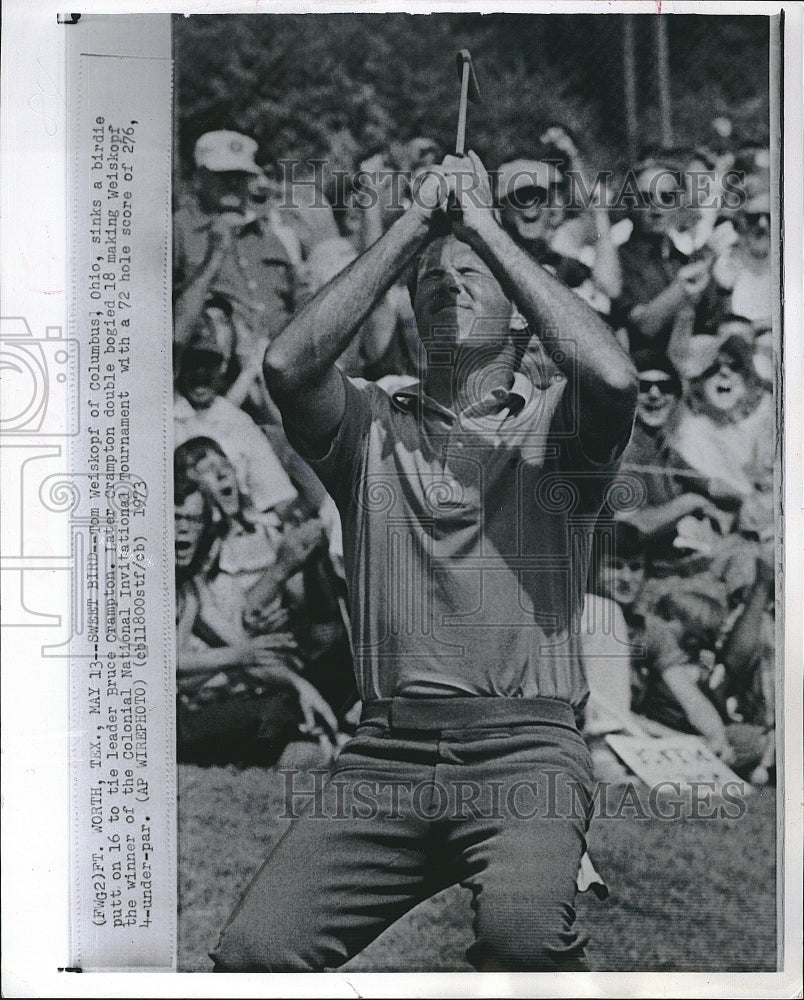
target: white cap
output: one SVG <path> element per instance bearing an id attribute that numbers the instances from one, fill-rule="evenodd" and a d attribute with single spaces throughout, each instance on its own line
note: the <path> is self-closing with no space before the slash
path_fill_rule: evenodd
<path id="1" fill-rule="evenodd" d="M 263 172 L 254 160 L 258 147 L 256 141 L 249 137 L 236 132 L 221 130 L 206 133 L 199 138 L 195 145 L 194 160 L 197 167 L 216 172 L 244 172 L 257 175 Z"/>

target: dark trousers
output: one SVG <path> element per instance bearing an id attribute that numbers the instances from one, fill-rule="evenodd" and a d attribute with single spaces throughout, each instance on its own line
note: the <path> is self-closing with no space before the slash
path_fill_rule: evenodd
<path id="1" fill-rule="evenodd" d="M 309 795 L 315 776 L 286 773 L 285 811 L 303 810 L 274 847 L 226 924 L 215 952 L 216 971 L 320 971 L 342 965 L 420 901 L 457 882 L 472 891 L 475 940 L 468 952 L 469 961 L 479 970 L 526 971 L 583 969 L 583 943 L 574 931 L 576 878 L 585 840 L 592 784 L 591 759 L 568 706 L 548 699 L 455 698 L 368 704 L 355 738 L 346 745 L 327 780 Z"/>

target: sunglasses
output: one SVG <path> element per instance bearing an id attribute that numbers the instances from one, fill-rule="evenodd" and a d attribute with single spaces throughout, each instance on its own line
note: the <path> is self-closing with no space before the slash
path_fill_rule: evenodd
<path id="1" fill-rule="evenodd" d="M 609 566 L 611 570 L 620 571 L 627 569 L 633 572 L 638 572 L 644 570 L 644 560 L 641 558 L 636 558 L 629 560 L 621 557 L 617 557 L 610 560 Z"/>
<path id="2" fill-rule="evenodd" d="M 725 357 L 719 359 L 710 366 L 705 373 L 705 377 L 710 377 L 721 372 L 740 374 L 745 372 L 745 366 L 740 359 Z"/>
<path id="3" fill-rule="evenodd" d="M 663 394 L 673 394 L 673 387 L 671 379 L 656 380 L 639 378 L 639 393 L 649 393 L 651 389 L 655 387 Z"/>

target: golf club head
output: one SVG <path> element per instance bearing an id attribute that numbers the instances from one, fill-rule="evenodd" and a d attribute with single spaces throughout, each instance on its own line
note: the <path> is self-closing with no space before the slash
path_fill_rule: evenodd
<path id="1" fill-rule="evenodd" d="M 478 84 L 473 66 L 471 54 L 468 49 L 461 49 L 456 56 L 456 61 L 458 76 L 462 80 L 464 66 L 468 66 L 469 77 L 468 84 L 468 99 L 474 103 L 482 103 Z"/>

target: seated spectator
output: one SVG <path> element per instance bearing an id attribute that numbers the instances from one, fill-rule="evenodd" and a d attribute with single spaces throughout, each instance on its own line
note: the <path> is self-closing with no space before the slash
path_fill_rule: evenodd
<path id="1" fill-rule="evenodd" d="M 218 521 L 218 548 L 216 561 L 218 574 L 229 574 L 238 578 L 238 588 L 224 588 L 222 598 L 238 589 L 244 592 L 261 577 L 266 568 L 275 561 L 277 548 L 280 544 L 283 522 L 275 512 L 261 512 L 252 505 L 250 498 L 240 487 L 234 466 L 216 440 L 206 437 L 196 437 L 188 440 L 177 447 L 174 454 L 175 476 L 187 478 L 201 488 L 212 504 Z M 320 522 L 315 522 L 318 529 L 322 527 Z"/>
<path id="2" fill-rule="evenodd" d="M 772 395 L 765 389 L 754 367 L 753 350 L 741 335 L 730 335 L 722 342 L 717 338 L 697 338 L 697 348 L 687 394 L 672 438 L 674 447 L 686 462 L 700 473 L 723 483 L 742 506 L 741 519 L 749 518 L 750 530 L 761 540 L 773 538 L 772 490 L 773 484 L 774 416 Z"/>
<path id="3" fill-rule="evenodd" d="M 621 465 L 621 474 L 636 476 L 644 492 L 644 501 L 640 509 L 619 515 L 639 531 L 649 558 L 656 565 L 672 564 L 678 569 L 680 562 L 693 551 L 710 555 L 724 532 L 731 528 L 734 502 L 727 488 L 693 466 L 678 453 L 671 443 L 679 415 L 682 385 L 678 372 L 669 360 L 658 352 L 640 351 L 634 357 L 639 377 L 639 392 L 635 425 Z M 720 508 L 713 498 L 725 505 Z M 691 547 L 693 537 L 697 543 Z"/>
<path id="4" fill-rule="evenodd" d="M 771 268 L 770 211 L 770 194 L 765 192 L 750 199 L 732 218 L 737 239 L 720 254 L 713 266 L 713 277 L 718 286 L 729 298 L 731 312 L 742 315 L 756 324 L 771 324 L 773 308 L 773 286 Z"/>
<path id="5" fill-rule="evenodd" d="M 212 502 L 219 521 L 219 535 L 214 578 L 207 587 L 209 601 L 224 621 L 236 620 L 241 616 L 261 615 L 269 597 L 264 587 L 274 587 L 272 569 L 279 561 L 278 552 L 285 553 L 285 570 L 294 560 L 298 562 L 298 573 L 282 577 L 286 616 L 304 659 L 307 677 L 311 663 L 316 662 L 316 676 L 325 675 L 323 683 L 327 691 L 344 698 L 352 691 L 352 678 L 348 671 L 351 660 L 341 600 L 343 585 L 326 553 L 327 531 L 324 523 L 300 504 L 285 510 L 281 519 L 274 512 L 262 513 L 253 507 L 248 496 L 239 489 L 233 466 L 216 442 L 208 438 L 194 438 L 177 447 L 174 460 L 175 476 L 196 482 Z"/>
<path id="6" fill-rule="evenodd" d="M 206 310 L 202 329 L 181 353 L 175 382 L 174 403 L 174 427 L 175 443 L 179 445 L 191 438 L 201 436 L 213 438 L 229 458 L 236 472 L 239 488 L 250 497 L 255 508 L 261 512 L 295 502 L 297 493 L 267 439 L 247 414 L 221 395 L 229 365 L 224 349 L 220 345 L 215 321 Z"/>
<path id="7" fill-rule="evenodd" d="M 234 752 L 240 757 L 255 755 L 266 763 L 273 760 L 302 723 L 311 730 L 316 728 L 320 717 L 334 738 L 338 724 L 327 702 L 301 673 L 301 660 L 295 639 L 287 628 L 287 614 L 277 597 L 286 578 L 298 569 L 298 553 L 279 552 L 272 568 L 270 584 L 261 580 L 261 601 L 248 604 L 244 592 L 229 605 L 230 614 L 222 615 L 213 589 L 217 573 L 216 534 L 210 501 L 196 484 L 179 475 L 175 481 L 177 624 L 178 719 L 180 751 L 204 759 Z"/>
<path id="8" fill-rule="evenodd" d="M 618 603 L 624 615 L 632 648 L 632 711 L 672 729 L 701 736 L 713 752 L 741 773 L 749 774 L 764 760 L 772 741 L 772 716 L 765 705 L 763 679 L 772 669 L 772 649 L 761 635 L 759 626 L 772 582 L 772 572 L 766 560 L 759 558 L 754 587 L 737 617 L 725 618 L 722 607 L 706 588 L 692 587 L 667 592 L 653 601 L 645 588 L 645 563 L 638 534 L 629 526 L 619 526 L 612 548 L 598 560 L 597 592 Z"/>
<path id="9" fill-rule="evenodd" d="M 290 478 L 292 484 L 312 512 L 323 511 L 332 545 L 332 554 L 337 558 L 341 556 L 340 521 L 332 501 L 307 463 L 292 449 L 279 422 L 278 413 L 266 389 L 262 375 L 262 353 L 257 354 L 245 370 L 241 370 L 232 350 L 235 337 L 230 306 L 220 295 L 206 301 L 203 313 L 194 329 L 188 332 L 184 329 L 174 342 L 174 368 L 179 374 L 187 342 L 195 350 L 206 348 L 214 354 L 218 349 L 223 359 L 215 375 L 214 387 L 229 402 L 248 409 L 248 415 L 254 417 L 261 399 L 276 415 L 276 422 L 271 421 L 261 426 L 261 431 Z M 199 399 L 197 387 L 191 398 Z"/>

